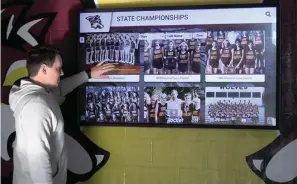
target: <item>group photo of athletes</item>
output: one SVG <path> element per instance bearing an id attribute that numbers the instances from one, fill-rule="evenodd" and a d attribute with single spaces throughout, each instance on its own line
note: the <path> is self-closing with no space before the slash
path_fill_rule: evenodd
<path id="1" fill-rule="evenodd" d="M 100 33 L 94 33 L 90 34 L 86 34 L 84 40 L 84 45 L 81 51 L 85 57 L 85 63 L 88 65 L 96 64 L 101 61 L 105 61 L 117 64 L 126 65 L 139 65 L 139 33 L 106 33 L 108 34 Z"/>
<path id="2" fill-rule="evenodd" d="M 234 124 L 238 125 L 242 124 L 253 125 L 257 125 L 263 123 L 265 118 L 265 109 L 263 101 L 263 97 L 264 87 L 252 87 L 245 90 L 229 90 L 225 91 L 217 87 L 212 87 L 211 91 L 207 88 L 205 106 L 205 123 L 212 124 Z"/>
<path id="3" fill-rule="evenodd" d="M 91 122 L 106 123 L 110 122 L 115 123 L 139 123 L 139 91 L 138 87 L 128 86 L 107 87 L 95 86 L 88 86 L 86 89 L 86 102 L 85 113 L 86 121 Z"/>
<path id="4" fill-rule="evenodd" d="M 265 31 L 261 30 L 243 31 L 228 31 L 220 30 L 218 31 L 208 31 L 206 41 L 206 49 L 207 59 L 205 73 L 208 74 L 264 74 L 265 70 Z"/>
<path id="5" fill-rule="evenodd" d="M 210 120 L 211 123 L 218 124 L 258 124 L 259 114 L 258 106 L 255 104 L 253 104 L 249 101 L 245 101 L 245 100 L 237 102 L 236 101 L 226 100 L 222 100 L 224 101 L 219 101 L 215 103 L 211 104 L 208 105 L 208 110 L 207 115 L 209 116 Z"/>
<path id="6" fill-rule="evenodd" d="M 186 88 L 180 87 L 176 88 L 172 87 L 168 87 L 164 88 L 160 87 L 146 87 L 144 90 L 144 123 L 165 124 L 191 124 L 200 123 L 200 117 L 201 101 L 203 93 L 199 88 Z"/>
<path id="7" fill-rule="evenodd" d="M 142 40 L 143 51 L 142 55 L 145 74 L 163 74 L 200 74 L 201 66 L 205 65 L 206 61 L 206 55 L 203 44 L 204 40 L 192 38 L 193 39 L 176 39 L 154 40 Z"/>

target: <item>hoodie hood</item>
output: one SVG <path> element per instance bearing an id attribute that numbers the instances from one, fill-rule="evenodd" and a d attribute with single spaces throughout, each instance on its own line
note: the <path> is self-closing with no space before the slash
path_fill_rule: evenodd
<path id="1" fill-rule="evenodd" d="M 26 80 L 21 80 L 20 85 L 13 85 L 10 91 L 9 98 L 9 103 L 11 110 L 15 113 L 20 109 L 22 108 L 24 104 L 25 104 L 31 99 L 37 96 L 44 95 L 48 94 L 47 93 L 46 90 L 42 87 L 31 82 L 32 81 Z"/>

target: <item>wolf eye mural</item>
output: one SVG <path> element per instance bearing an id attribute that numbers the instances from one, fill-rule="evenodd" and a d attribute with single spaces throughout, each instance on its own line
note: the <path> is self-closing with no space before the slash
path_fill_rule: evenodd
<path id="1" fill-rule="evenodd" d="M 1 49 L 2 53 L 1 58 L 1 90 L 2 94 L 1 99 L 1 112 L 3 115 L 1 120 L 2 124 L 1 133 L 1 180 L 6 184 L 12 183 L 12 176 L 13 166 L 12 159 L 15 136 L 15 128 L 13 114 L 9 107 L 8 100 L 8 96 L 11 86 L 22 78 L 27 77 L 26 62 L 25 58 L 28 50 L 33 46 L 47 42 L 49 30 L 53 28 L 54 21 L 59 19 L 59 13 L 50 3 L 58 4 L 58 0 L 52 0 L 50 1 L 24 1 L 2 4 L 1 15 Z M 81 181 L 86 181 L 91 177 L 101 168 L 106 164 L 109 158 L 109 152 L 99 147 L 84 135 L 79 128 L 72 130 L 66 130 L 65 137 L 66 144 L 68 148 L 68 176 L 67 183 L 72 184 Z M 70 6 L 63 6 L 59 11 L 68 11 Z M 46 10 L 43 11 L 40 7 L 46 7 Z M 59 103 L 62 104 L 64 100 L 63 97 Z M 65 121 L 65 125 L 73 123 Z M 45 6 L 47 2 L 50 6 Z M 79 0 L 76 4 L 80 3 Z"/>
<path id="2" fill-rule="evenodd" d="M 253 171 L 257 175 L 264 181 L 268 184 L 293 184 L 297 183 L 297 127 L 289 136 L 285 137 L 281 135 L 268 145 L 262 149 L 255 153 L 251 155 L 246 157 L 247 164 Z"/>

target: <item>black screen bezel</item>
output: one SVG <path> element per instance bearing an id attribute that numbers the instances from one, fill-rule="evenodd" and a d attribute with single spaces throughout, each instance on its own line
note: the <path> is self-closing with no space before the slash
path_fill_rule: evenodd
<path id="1" fill-rule="evenodd" d="M 77 51 L 79 50 L 79 35 L 80 21 L 79 16 L 81 13 L 92 12 L 100 13 L 101 12 L 111 12 L 144 11 L 151 11 L 174 10 L 180 10 L 203 9 L 214 9 L 243 8 L 262 8 L 269 7 L 276 8 L 276 33 L 277 31 L 276 40 L 276 100 L 276 126 L 260 125 L 238 125 L 204 124 L 166 124 L 144 123 L 103 123 L 91 122 L 88 124 L 81 124 L 80 115 L 80 106 L 81 96 L 86 94 L 81 94 L 79 89 L 85 89 L 89 85 L 95 85 L 91 83 L 86 83 L 79 87 L 77 94 L 77 121 L 80 126 L 110 126 L 133 127 L 149 127 L 182 128 L 211 128 L 234 129 L 258 129 L 275 130 L 279 129 L 279 125 L 281 120 L 282 105 L 281 96 L 281 73 L 280 50 L 280 38 L 281 34 L 280 23 L 280 12 L 279 3 L 273 4 L 248 4 L 226 5 L 210 5 L 188 6 L 180 6 L 158 7 L 148 7 L 126 8 L 118 8 L 110 9 L 112 8 L 94 9 L 83 9 L 79 11 L 77 16 L 78 20 L 77 39 Z M 78 58 L 77 64 L 78 70 L 81 70 L 79 62 L 80 62 Z M 79 51 L 77 53 L 79 59 L 80 58 Z"/>

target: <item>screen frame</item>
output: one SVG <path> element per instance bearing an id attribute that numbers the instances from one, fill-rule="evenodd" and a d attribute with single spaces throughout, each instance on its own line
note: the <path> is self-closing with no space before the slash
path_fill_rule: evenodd
<path id="1" fill-rule="evenodd" d="M 105 126 L 128 127 L 143 127 L 166 128 L 207 128 L 230 129 L 248 129 L 271 130 L 278 130 L 280 126 L 281 116 L 283 105 L 282 107 L 281 88 L 281 68 L 280 45 L 281 41 L 280 12 L 280 8 L 279 3 L 274 3 L 272 4 L 247 4 L 225 5 L 209 5 L 187 6 L 171 6 L 163 7 L 165 6 L 147 7 L 125 8 L 108 8 L 98 9 L 94 8 L 86 9 L 82 9 L 78 11 L 77 22 L 78 26 L 76 31 L 77 31 L 76 37 L 77 45 L 77 53 L 78 59 L 76 64 L 79 72 L 81 70 L 79 62 L 80 55 L 79 50 L 80 44 L 78 40 L 80 32 L 80 17 L 79 19 L 81 13 L 88 13 L 92 12 L 96 13 L 109 12 L 122 12 L 145 11 L 151 11 L 174 10 L 191 10 L 195 9 L 199 10 L 204 9 L 214 9 L 245 8 L 270 8 L 268 7 L 276 8 L 276 72 L 276 100 L 275 117 L 276 122 L 275 126 L 255 125 L 238 125 L 206 124 L 168 124 L 146 123 L 112 123 L 108 122 L 104 123 L 90 122 L 90 124 L 81 124 L 80 115 L 80 106 L 81 96 L 86 94 L 81 94 L 79 89 L 84 89 L 88 86 L 93 86 L 92 82 L 88 82 L 80 86 L 77 92 L 77 105 L 76 103 L 77 111 L 77 122 L 79 126 Z"/>

